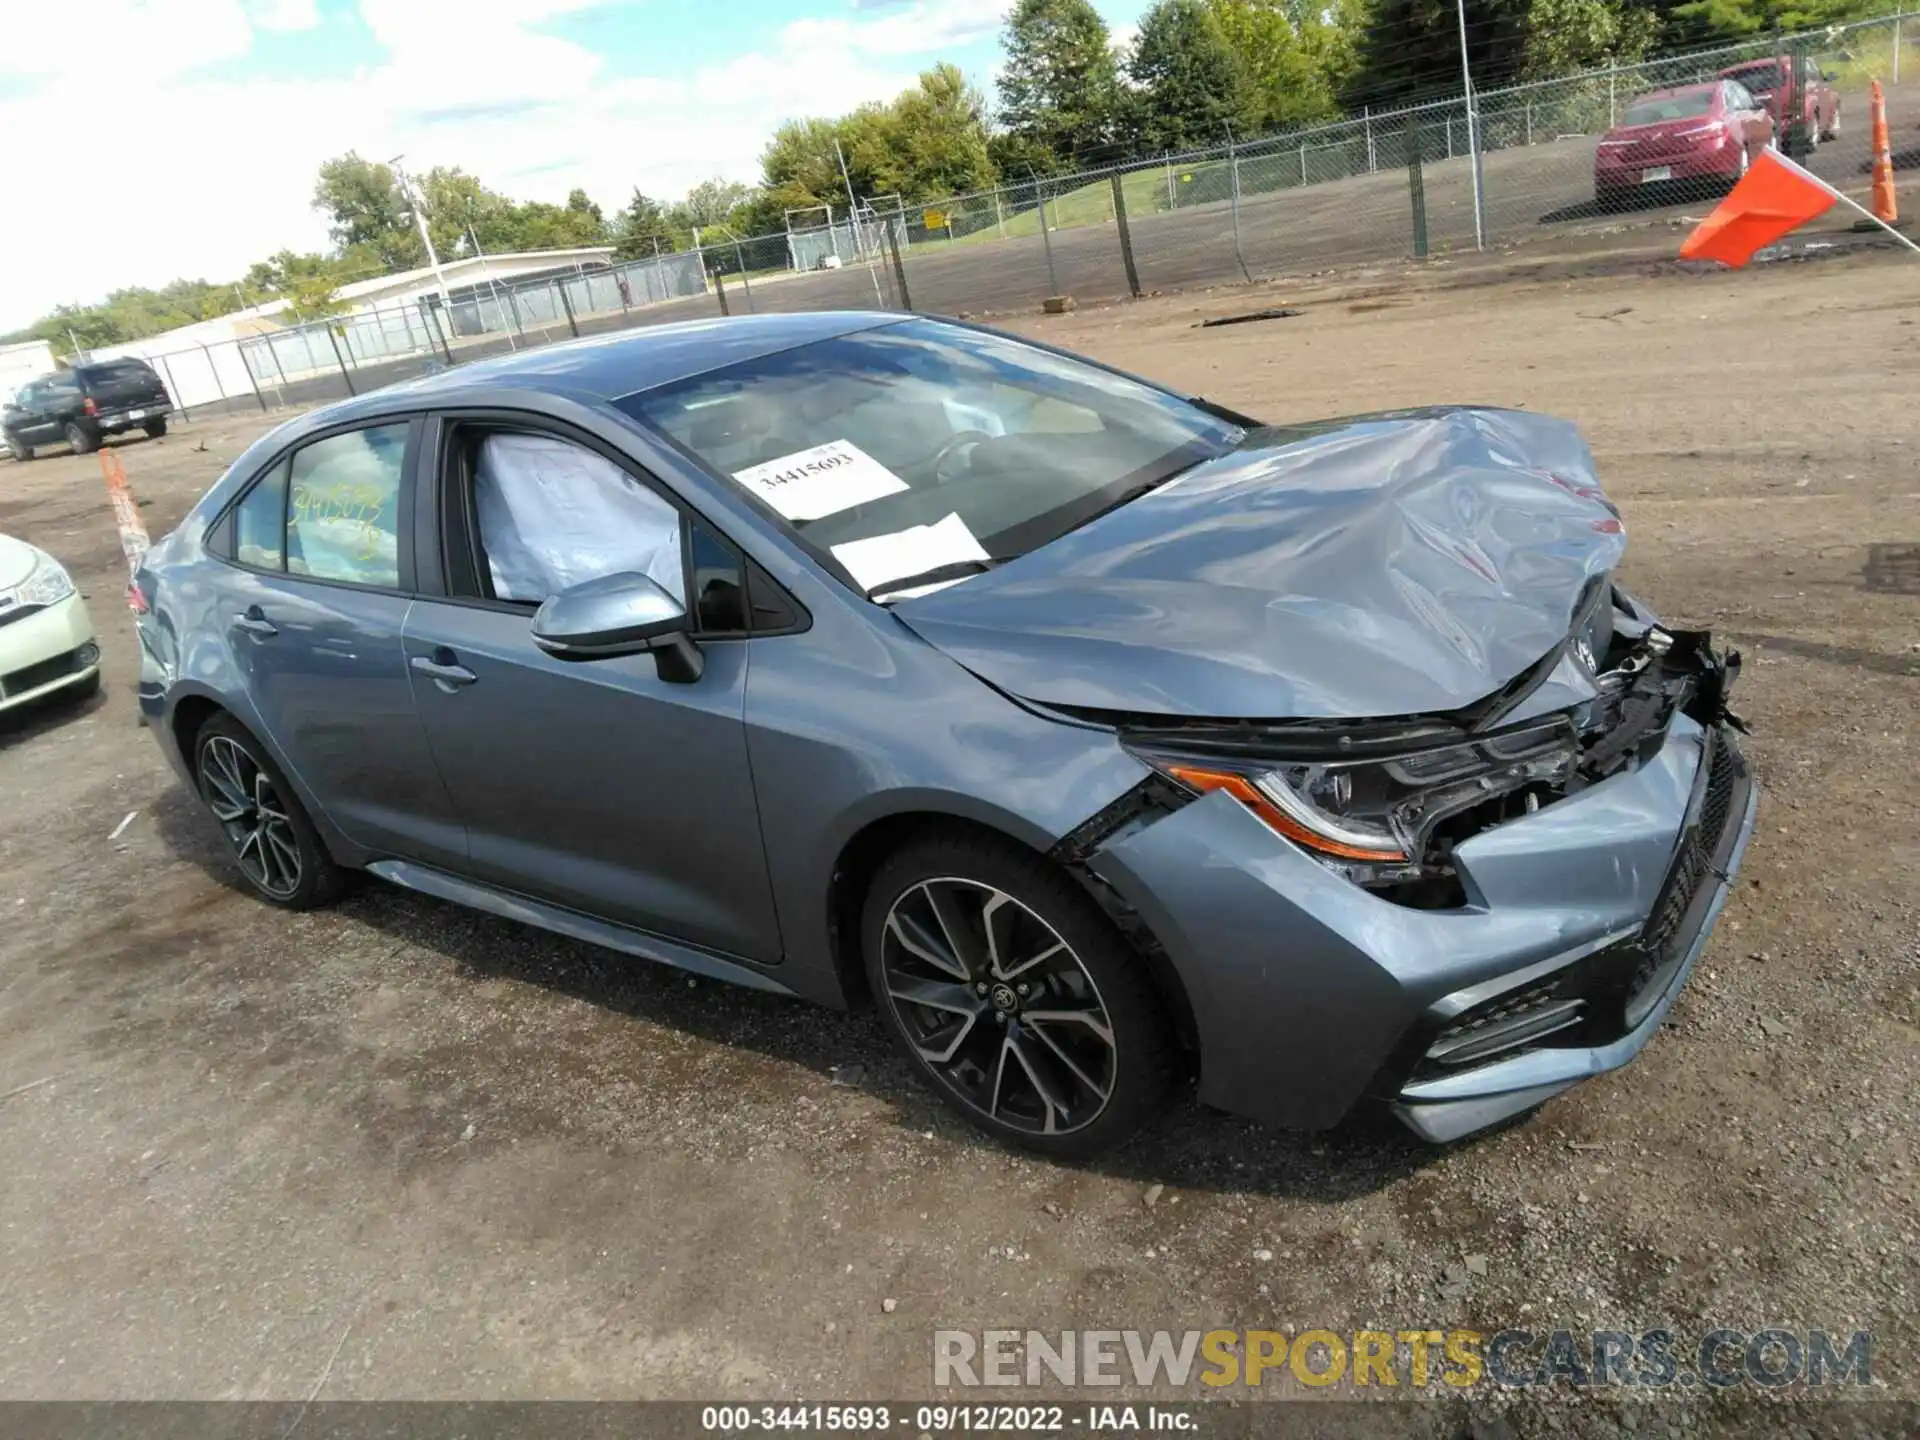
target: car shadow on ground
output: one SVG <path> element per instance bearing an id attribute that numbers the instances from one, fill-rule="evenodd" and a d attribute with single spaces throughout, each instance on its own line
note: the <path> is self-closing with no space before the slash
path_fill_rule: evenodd
<path id="1" fill-rule="evenodd" d="M 1659 185 L 1645 187 L 1603 200 L 1591 198 L 1546 212 L 1538 217 L 1536 223 L 1546 225 L 1569 221 L 1645 215 L 1679 206 L 1713 205 L 1724 197 L 1725 186 L 1716 189 L 1676 182 L 1674 187 Z"/>
<path id="2" fill-rule="evenodd" d="M 692 977 L 686 973 L 468 909 L 366 877 L 335 908 L 341 918 L 379 933 L 389 944 L 368 951 L 415 950 L 447 962 L 470 980 L 501 980 L 535 986 L 597 1007 L 810 1071 L 836 1085 L 851 1085 L 885 1102 L 892 1122 L 917 1133 L 933 1131 L 970 1145 L 1014 1151 L 960 1121 L 925 1088 L 869 1007 L 843 1013 L 792 999 Z M 1095 1160 L 1059 1164 L 1113 1177 L 1189 1190 L 1264 1194 L 1331 1203 L 1372 1192 L 1422 1170 L 1445 1152 L 1423 1144 L 1384 1115 L 1365 1113 L 1322 1135 L 1283 1131 L 1224 1114 L 1195 1101 L 1188 1081 L 1165 1114 L 1133 1141 Z M 252 901 L 211 821 L 189 793 L 177 784 L 153 807 L 157 829 L 173 853 Z"/>
<path id="3" fill-rule="evenodd" d="M 0 751 L 19 745 L 96 713 L 106 704 L 106 697 L 97 689 L 84 697 L 77 697 L 68 690 L 57 691 L 0 714 Z"/>

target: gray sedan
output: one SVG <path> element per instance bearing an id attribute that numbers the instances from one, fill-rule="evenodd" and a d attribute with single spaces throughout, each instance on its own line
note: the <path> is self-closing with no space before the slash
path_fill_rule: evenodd
<path id="1" fill-rule="evenodd" d="M 1445 1142 L 1521 1114 L 1585 1077 L 1624 1065 L 1656 1032 L 1707 940 L 1752 829 L 1756 797 L 1726 700 L 1738 664 L 1700 632 L 1668 628 L 1613 580 L 1626 536 L 1571 425 L 1517 412 L 1456 406 L 1279 428 L 1049 348 L 955 322 L 888 314 L 798 314 L 681 324 L 480 362 L 305 415 L 255 443 L 146 560 L 137 578 L 144 714 L 164 751 L 213 816 L 253 892 L 289 909 L 330 901 L 354 871 L 690 971 L 837 1006 L 871 1001 L 919 1074 L 955 1109 L 996 1136 L 1065 1156 L 1116 1144 L 1186 1081 L 1210 1104 L 1284 1126 L 1328 1128 L 1364 1105 L 1386 1106 L 1427 1139 Z"/>

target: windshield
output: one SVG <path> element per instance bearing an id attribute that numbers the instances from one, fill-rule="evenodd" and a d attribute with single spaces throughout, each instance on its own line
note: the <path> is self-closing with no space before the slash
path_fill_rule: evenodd
<path id="1" fill-rule="evenodd" d="M 658 427 L 784 520 L 815 553 L 829 555 L 869 594 L 912 576 L 943 584 L 1037 548 L 1102 511 L 1239 442 L 1245 432 L 1186 401 L 1092 365 L 1005 338 L 927 319 L 912 319 L 767 355 L 617 402 L 625 411 Z"/>
<path id="2" fill-rule="evenodd" d="M 1711 89 L 1644 99 L 1635 102 L 1627 109 L 1622 123 L 1627 126 L 1647 125 L 1702 116 L 1711 111 L 1714 93 Z"/>

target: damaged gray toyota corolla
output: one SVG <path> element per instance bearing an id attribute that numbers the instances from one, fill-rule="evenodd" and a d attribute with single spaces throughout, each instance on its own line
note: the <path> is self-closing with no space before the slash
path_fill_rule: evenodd
<path id="1" fill-rule="evenodd" d="M 1443 407 L 1276 428 L 1044 347 L 956 323 L 889 315 L 790 315 L 676 326 L 483 362 L 305 416 L 258 442 L 140 570 L 143 708 L 260 896 L 294 908 L 330 899 L 348 868 L 670 965 L 835 1005 L 868 995 L 916 1069 L 957 1110 L 992 1133 L 1057 1154 L 1092 1154 L 1137 1128 L 1185 1074 L 1212 1105 L 1288 1126 L 1322 1128 L 1377 1103 L 1435 1142 L 1483 1130 L 1633 1057 L 1657 1030 L 1706 942 L 1751 832 L 1757 798 L 1725 702 L 1739 663 L 1700 632 L 1669 629 L 1613 581 L 1626 536 L 1571 425 L 1514 411 Z"/>

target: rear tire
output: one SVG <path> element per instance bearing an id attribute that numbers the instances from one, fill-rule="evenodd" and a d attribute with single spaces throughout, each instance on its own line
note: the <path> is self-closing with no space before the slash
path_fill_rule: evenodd
<path id="1" fill-rule="evenodd" d="M 925 1082 L 958 1114 L 997 1139 L 1057 1157 L 1082 1159 L 1112 1148 L 1144 1125 L 1164 1103 L 1172 1075 L 1173 1036 L 1143 962 L 1090 897 L 1060 867 L 1007 841 L 973 834 L 933 835 L 910 842 L 882 865 L 872 881 L 862 914 L 861 941 L 868 979 L 883 1021 Z"/>
<path id="2" fill-rule="evenodd" d="M 345 890 L 348 874 L 332 860 L 294 791 L 254 737 L 235 718 L 223 713 L 210 717 L 193 739 L 193 771 L 201 799 L 215 819 L 251 892 L 269 903 L 294 911 L 327 905 Z"/>
<path id="3" fill-rule="evenodd" d="M 34 448 L 12 433 L 6 433 L 5 438 L 5 445 L 14 460 L 23 463 L 30 461 L 35 457 Z"/>
<path id="4" fill-rule="evenodd" d="M 88 431 L 77 422 L 69 422 L 65 427 L 64 434 L 74 454 L 81 455 L 93 452 L 99 447 L 101 437 Z"/>
<path id="5" fill-rule="evenodd" d="M 157 418 L 143 422 L 143 428 L 148 438 L 160 438 L 167 434 L 168 424 L 166 418 Z"/>

